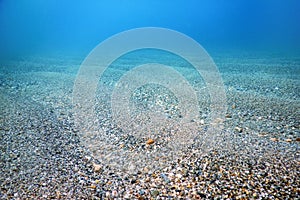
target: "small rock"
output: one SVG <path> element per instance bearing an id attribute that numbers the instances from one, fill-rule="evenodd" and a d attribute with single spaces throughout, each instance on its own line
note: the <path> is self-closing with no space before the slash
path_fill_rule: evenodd
<path id="1" fill-rule="evenodd" d="M 266 132 L 261 132 L 261 134 L 260 132 L 258 136 L 262 137 L 268 135 L 268 133 Z"/>
<path id="2" fill-rule="evenodd" d="M 157 190 L 152 190 L 151 193 L 152 197 L 156 198 L 159 194 L 159 191 Z"/>
<path id="3" fill-rule="evenodd" d="M 214 123 L 219 124 L 224 122 L 224 119 L 220 118 L 216 118 L 214 122 Z"/>
<path id="4" fill-rule="evenodd" d="M 86 162 L 90 161 L 91 159 L 91 157 L 89 156 L 85 156 L 84 159 Z"/>
<path id="5" fill-rule="evenodd" d="M 59 199 L 61 198 L 61 195 L 60 191 L 56 191 L 56 198 Z"/>
<path id="6" fill-rule="evenodd" d="M 143 170 L 144 173 L 148 173 L 149 171 L 149 170 L 146 166 Z"/>
<path id="7" fill-rule="evenodd" d="M 94 189 L 96 189 L 96 186 L 92 184 L 92 185 L 89 186 L 89 188 Z"/>
<path id="8" fill-rule="evenodd" d="M 113 192 L 112 190 L 112 195 L 113 197 L 117 197 L 118 195 L 117 191 L 115 189 Z"/>
<path id="9" fill-rule="evenodd" d="M 147 140 L 146 144 L 150 145 L 154 143 L 155 141 L 152 139 L 148 139 L 150 140 Z"/>
<path id="10" fill-rule="evenodd" d="M 130 183 L 133 184 L 137 183 L 137 180 L 136 179 L 132 179 Z"/>
<path id="11" fill-rule="evenodd" d="M 243 130 L 243 128 L 239 127 L 235 127 L 234 129 L 236 132 L 241 133 Z"/>
<path id="12" fill-rule="evenodd" d="M 183 178 L 182 177 L 182 175 L 180 174 L 176 174 L 175 177 L 179 179 Z"/>
<path id="13" fill-rule="evenodd" d="M 161 173 L 161 177 L 163 178 L 165 182 L 169 183 L 170 181 L 168 177 L 165 175 L 167 174 Z"/>
<path id="14" fill-rule="evenodd" d="M 97 164 L 93 163 L 94 170 L 95 172 L 99 172 L 101 170 L 101 166 Z"/>
<path id="15" fill-rule="evenodd" d="M 270 138 L 270 140 L 274 142 L 278 142 L 280 140 L 277 138 Z"/>
<path id="16" fill-rule="evenodd" d="M 231 118 L 233 117 L 229 114 L 226 114 L 225 117 L 227 118 Z"/>
<path id="17" fill-rule="evenodd" d="M 105 194 L 106 197 L 110 197 L 110 192 L 107 191 Z"/>
<path id="18" fill-rule="evenodd" d="M 145 190 L 141 189 L 139 192 L 140 195 L 145 195 Z"/>

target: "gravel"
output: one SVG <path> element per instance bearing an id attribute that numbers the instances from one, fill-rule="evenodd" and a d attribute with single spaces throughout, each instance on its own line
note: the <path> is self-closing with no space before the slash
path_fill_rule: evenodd
<path id="1" fill-rule="evenodd" d="M 300 66 L 299 59 L 272 59 L 268 62 L 261 58 L 255 60 L 242 58 L 232 59 L 216 59 L 226 87 L 228 109 L 225 121 L 221 123 L 224 127 L 222 132 L 216 135 L 217 145 L 205 150 L 196 144 L 190 146 L 178 157 L 157 168 L 152 168 L 143 165 L 133 172 L 122 171 L 104 163 L 96 156 L 92 149 L 86 147 L 82 142 L 81 133 L 74 124 L 72 109 L 72 88 L 79 65 L 73 60 L 67 62 L 62 59 L 43 59 L 14 61 L 2 64 L 0 71 L 1 80 L 0 85 L 0 195 L 0 199 L 142 199 L 215 199 L 233 198 L 238 199 L 297 199 L 300 193 L 299 115 L 299 77 L 274 73 L 269 66 L 281 64 L 294 73 Z M 113 122 L 109 113 L 108 93 L 99 92 L 98 99 L 106 98 L 107 102 L 97 105 L 97 113 L 100 120 L 100 126 L 106 130 L 110 138 L 120 137 L 117 141 L 109 141 L 123 151 L 143 151 L 152 153 L 165 143 L 159 143 L 156 138 L 136 137 L 132 134 L 122 138 L 123 132 Z M 133 103 L 145 109 L 159 101 L 170 117 L 178 118 L 180 114 L 176 106 L 176 101 L 171 99 L 166 100 L 165 91 L 154 86 L 139 90 L 133 97 Z M 208 95 L 204 95 L 201 104 L 201 117 L 199 125 L 204 132 L 210 122 L 207 117 L 209 110 L 205 109 Z M 113 83 L 107 82 L 107 92 L 111 91 Z M 146 92 L 147 101 L 140 101 L 144 92 Z M 241 72 L 254 73 L 250 80 L 248 75 Z M 193 73 L 187 73 L 186 77 L 193 79 Z M 203 83 L 195 81 L 194 84 L 203 87 Z"/>

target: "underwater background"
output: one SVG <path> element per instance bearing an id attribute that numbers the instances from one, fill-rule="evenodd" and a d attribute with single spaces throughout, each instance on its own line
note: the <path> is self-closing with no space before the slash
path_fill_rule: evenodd
<path id="1" fill-rule="evenodd" d="M 141 27 L 162 27 L 176 30 L 190 36 L 207 49 L 227 49 L 223 51 L 232 49 L 247 50 L 252 49 L 278 52 L 299 50 L 299 40 L 300 30 L 299 23 L 300 15 L 298 11 L 300 4 L 297 0 L 282 1 L 278 0 L 250 1 L 226 0 L 200 1 L 193 0 L 187 1 L 139 1 L 135 0 L 129 1 L 120 0 L 112 1 L 100 1 L 90 0 L 86 2 L 74 1 L 33 1 L 10 1 L 2 0 L 0 4 L 1 42 L 1 54 L 41 54 L 54 53 L 65 54 L 76 53 L 85 55 L 99 43 L 110 36 L 126 30 Z"/>
<path id="2" fill-rule="evenodd" d="M 300 1 L 294 0 L 209 0 L 161 0 L 88 0 L 84 1 L 58 0 L 0 0 L 0 199 L 200 199 L 295 199 L 300 197 L 300 155 L 299 151 L 300 129 Z M 100 74 L 88 60 L 97 45 L 116 34 L 132 29 L 144 27 L 155 27 L 171 29 L 184 34 L 202 45 L 204 49 L 199 57 L 204 69 L 199 71 L 186 59 L 177 54 L 160 49 L 147 48 L 135 50 L 119 56 Z M 120 96 L 138 82 L 159 77 L 161 82 L 169 81 L 169 85 L 150 82 L 136 88 L 129 94 L 128 105 Z M 125 113 L 121 109 L 130 109 L 130 115 L 119 119 L 115 118 L 120 113 Z M 187 121 L 184 114 L 186 110 L 198 114 Z M 98 63 L 110 58 L 110 53 L 104 53 Z M 120 49 L 129 44 L 131 40 L 120 42 Z M 151 70 L 142 64 L 159 64 Z M 212 77 L 217 82 L 206 82 L 206 77 Z M 188 80 L 188 86 L 183 84 L 182 79 Z M 194 93 L 188 93 L 186 88 L 193 89 Z M 217 119 L 211 116 L 219 111 Z M 197 109 L 189 109 L 196 103 Z"/>

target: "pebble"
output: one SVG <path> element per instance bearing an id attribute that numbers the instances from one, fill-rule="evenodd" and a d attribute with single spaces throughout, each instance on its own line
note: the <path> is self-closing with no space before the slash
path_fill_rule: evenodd
<path id="1" fill-rule="evenodd" d="M 140 195 L 145 195 L 145 190 L 141 189 L 139 192 Z"/>
<path id="2" fill-rule="evenodd" d="M 117 197 L 118 196 L 118 192 L 115 190 L 113 191 L 112 192 L 112 197 Z"/>
<path id="3" fill-rule="evenodd" d="M 56 198 L 59 199 L 61 198 L 61 194 L 60 191 L 57 190 L 56 193 Z"/>
<path id="4" fill-rule="evenodd" d="M 227 118 L 231 118 L 233 117 L 229 114 L 226 114 L 225 117 Z"/>
<path id="5" fill-rule="evenodd" d="M 159 195 L 159 191 L 157 190 L 152 190 L 151 192 L 151 196 L 155 198 Z"/>
<path id="6" fill-rule="evenodd" d="M 105 194 L 106 197 L 110 197 L 110 195 L 111 197 L 110 192 L 107 191 Z"/>
<path id="7" fill-rule="evenodd" d="M 93 185 L 93 184 L 89 186 L 89 188 L 94 189 L 96 189 L 96 185 Z"/>
<path id="8" fill-rule="evenodd" d="M 270 140 L 274 142 L 278 142 L 280 140 L 277 138 L 270 138 Z"/>
<path id="9" fill-rule="evenodd" d="M 260 137 L 268 135 L 268 133 L 266 132 L 263 132 L 259 133 L 259 135 Z"/>
<path id="10" fill-rule="evenodd" d="M 154 143 L 155 141 L 152 139 L 148 139 L 146 142 L 146 144 L 150 145 Z"/>
<path id="11" fill-rule="evenodd" d="M 84 158 L 86 162 L 87 160 L 87 162 L 91 160 L 91 156 L 85 156 Z"/>
<path id="12" fill-rule="evenodd" d="M 161 177 L 163 178 L 165 182 L 169 183 L 170 181 L 168 177 L 165 175 L 167 174 L 161 173 Z"/>
<path id="13" fill-rule="evenodd" d="M 235 127 L 234 130 L 239 133 L 243 132 L 243 128 L 239 127 Z"/>
<path id="14" fill-rule="evenodd" d="M 95 172 L 99 172 L 101 169 L 101 165 L 94 163 L 93 162 L 93 167 Z"/>

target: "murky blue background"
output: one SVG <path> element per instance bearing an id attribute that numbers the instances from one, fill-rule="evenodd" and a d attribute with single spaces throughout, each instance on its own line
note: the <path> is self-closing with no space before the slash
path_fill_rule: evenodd
<path id="1" fill-rule="evenodd" d="M 207 0 L 203 1 L 195 0 L 184 1 L 180 0 L 153 0 L 149 1 L 143 0 L 89 0 L 85 1 L 57 0 L 42 1 L 34 0 L 0 0 L 0 47 L 2 56 L 12 55 L 59 54 L 67 55 L 72 54 L 85 55 L 100 42 L 112 35 L 133 28 L 150 26 L 170 28 L 186 34 L 195 39 L 207 49 L 219 49 L 223 51 L 235 49 L 242 50 L 264 50 L 296 52 L 300 45 L 300 11 L 300 1 L 294 0 L 281 1 L 277 0 L 256 0 L 252 1 L 228 0 Z"/>

